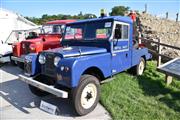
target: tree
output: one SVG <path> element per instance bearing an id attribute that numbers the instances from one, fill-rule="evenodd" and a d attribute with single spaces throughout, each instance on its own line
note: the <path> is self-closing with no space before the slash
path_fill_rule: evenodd
<path id="1" fill-rule="evenodd" d="M 129 9 L 129 7 L 121 6 L 116 6 L 114 7 L 113 7 L 111 12 L 109 13 L 111 16 L 120 15 L 124 16 L 124 15 Z"/>

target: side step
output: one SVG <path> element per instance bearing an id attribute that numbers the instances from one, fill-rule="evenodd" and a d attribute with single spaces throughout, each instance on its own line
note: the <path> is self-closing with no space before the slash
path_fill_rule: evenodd
<path id="1" fill-rule="evenodd" d="M 100 82 L 102 84 L 109 82 L 112 82 L 110 81 L 114 80 L 114 78 L 109 78 Z"/>

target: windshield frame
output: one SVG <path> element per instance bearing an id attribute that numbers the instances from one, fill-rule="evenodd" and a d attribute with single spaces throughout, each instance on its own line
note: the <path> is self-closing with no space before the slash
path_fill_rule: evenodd
<path id="1" fill-rule="evenodd" d="M 66 27 L 65 27 L 63 36 L 62 41 L 66 41 L 64 42 L 69 41 L 76 41 L 76 39 L 75 38 L 71 39 L 65 39 L 65 36 L 67 31 L 67 27 L 77 25 L 78 25 L 82 26 L 80 25 L 84 26 L 85 31 L 84 32 L 82 35 L 82 39 L 78 39 L 77 41 L 83 41 L 81 42 L 86 41 L 102 41 L 103 40 L 108 41 L 112 38 L 113 34 L 114 22 L 115 21 L 110 19 L 108 20 L 104 20 L 90 21 L 84 22 L 80 23 L 82 22 L 78 23 L 74 23 L 66 25 Z M 106 38 L 96 38 L 88 39 L 84 38 L 85 33 L 86 35 L 87 30 L 86 30 L 88 26 L 87 24 L 96 23 L 97 23 L 100 22 L 102 23 L 103 21 L 105 25 L 106 22 L 111 22 L 111 27 L 106 27 L 108 28 L 111 30 L 110 33 L 110 35 Z M 105 27 L 104 27 L 105 30 L 107 28 Z M 98 29 L 97 27 L 96 31 Z"/>
<path id="2" fill-rule="evenodd" d="M 53 34 L 51 35 L 56 34 L 63 34 L 63 30 L 62 27 L 64 24 L 44 24 L 41 28 L 41 30 L 40 34 L 48 34 L 46 35 L 50 34 L 48 35 Z M 52 30 L 54 25 L 55 27 L 56 25 L 59 26 L 61 26 L 60 29 L 60 33 L 51 33 L 53 32 L 49 33 L 46 33 L 43 28 L 43 27 L 48 26 L 52 26 Z"/>

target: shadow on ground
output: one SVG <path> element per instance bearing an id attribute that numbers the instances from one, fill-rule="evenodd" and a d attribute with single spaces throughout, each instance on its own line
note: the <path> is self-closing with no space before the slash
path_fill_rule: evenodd
<path id="1" fill-rule="evenodd" d="M 31 108 L 38 107 L 38 109 L 40 105 L 40 101 L 43 100 L 47 102 L 57 106 L 58 107 L 60 111 L 60 115 L 64 115 L 65 116 L 69 115 L 70 116 L 74 116 L 76 115 L 74 111 L 71 107 L 71 103 L 70 100 L 59 98 L 55 96 L 51 95 L 46 96 L 41 98 L 37 97 L 30 92 L 27 84 L 17 79 L 15 79 L 13 80 L 1 83 L 0 86 L 2 86 L 0 89 L 0 95 L 8 102 L 15 107 L 23 112 L 28 114 L 29 112 L 25 109 L 23 108 Z"/>
<path id="2" fill-rule="evenodd" d="M 166 86 L 163 79 L 165 78 L 161 76 L 160 76 L 158 72 L 154 71 L 154 72 L 152 71 L 150 72 L 146 72 L 143 76 L 139 76 L 137 77 L 139 84 L 141 88 L 142 89 L 143 89 L 145 95 L 152 96 L 159 98 L 157 99 L 161 102 L 165 103 L 169 108 L 173 109 L 178 112 L 180 112 L 180 92 L 179 90 L 175 90 L 171 88 Z M 158 96 L 162 96 L 161 97 L 157 97 Z M 172 84 L 171 84 L 172 86 L 174 85 Z"/>
<path id="3" fill-rule="evenodd" d="M 13 66 L 9 65 L 11 64 L 2 65 L 4 66 L 0 68 L 0 69 L 2 73 L 3 77 L 2 81 L 0 81 L 0 96 L 2 96 L 2 106 L 0 109 L 0 111 L 5 111 L 9 109 L 13 111 L 13 106 L 24 113 L 32 115 L 32 111 L 33 113 L 37 110 L 35 109 L 26 109 L 29 108 L 39 108 L 41 100 L 52 104 L 58 107 L 59 111 L 60 111 L 57 116 L 58 116 L 59 119 L 69 119 L 73 118 L 84 119 L 110 119 L 110 117 L 106 110 L 100 105 L 97 106 L 94 111 L 85 116 L 79 117 L 78 118 L 72 106 L 72 102 L 70 101 L 72 100 L 59 98 L 53 95 L 49 95 L 41 98 L 34 95 L 33 95 L 29 89 L 28 85 L 22 81 L 19 80 L 17 76 L 18 74 L 23 73 L 23 71 L 17 67 Z M 48 114 L 44 116 L 41 115 L 39 116 L 41 119 L 48 116 L 50 117 Z M 11 117 L 11 113 L 8 113 L 5 117 L 9 118 L 9 114 Z M 21 114 L 20 118 L 23 118 L 24 114 Z M 14 114 L 16 114 L 17 111 L 16 110 Z"/>
<path id="4" fill-rule="evenodd" d="M 59 98 L 53 95 L 49 95 L 41 98 L 36 96 L 31 93 L 27 84 L 22 81 L 21 81 L 18 79 L 14 79 L 6 81 L 4 81 L 5 77 L 7 77 L 7 75 L 3 73 L 2 77 L 3 79 L 3 80 L 0 84 L 0 95 L 3 98 L 12 105 L 21 111 L 27 114 L 29 114 L 29 112 L 25 109 L 23 108 L 35 108 L 35 107 L 39 108 L 41 100 L 43 100 L 47 102 L 57 106 L 59 108 L 60 112 L 61 113 L 57 115 L 66 116 L 76 116 L 74 109 L 72 109 L 71 103 L 69 99 L 65 99 Z M 22 70 L 17 67 L 13 66 L 13 67 L 9 64 L 5 64 L 0 68 L 2 71 L 12 75 L 18 76 L 17 75 L 20 73 L 22 73 Z M 7 109 L 5 108 L 9 106 L 5 106 L 0 109 Z"/>

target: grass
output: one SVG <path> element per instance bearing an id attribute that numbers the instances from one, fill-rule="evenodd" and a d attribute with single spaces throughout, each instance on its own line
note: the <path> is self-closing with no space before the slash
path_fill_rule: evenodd
<path id="1" fill-rule="evenodd" d="M 115 76 L 115 80 L 111 82 L 102 85 L 100 101 L 103 106 L 108 110 L 112 117 L 112 118 L 118 120 L 123 119 L 130 120 L 128 119 L 143 120 L 141 119 L 148 120 L 152 120 L 156 119 L 165 120 L 171 119 L 169 120 L 180 120 L 180 80 L 173 80 L 172 84 L 170 86 L 166 86 L 166 84 L 164 81 L 165 75 L 161 73 L 156 71 L 156 63 L 153 61 L 147 63 L 147 67 L 143 75 L 141 76 L 133 76 L 125 72 L 119 74 Z"/>

